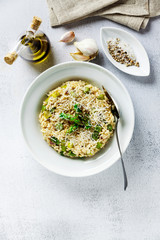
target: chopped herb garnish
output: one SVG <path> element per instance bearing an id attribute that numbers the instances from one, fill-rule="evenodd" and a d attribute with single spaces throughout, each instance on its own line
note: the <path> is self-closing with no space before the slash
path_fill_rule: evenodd
<path id="1" fill-rule="evenodd" d="M 93 131 L 92 137 L 95 141 L 96 140 L 99 138 L 99 134 L 101 131 L 102 127 L 100 125 L 96 125 L 95 129 L 94 127 L 94 133 Z"/>
<path id="2" fill-rule="evenodd" d="M 99 137 L 99 133 L 96 131 L 95 130 L 92 134 L 92 138 L 95 140 L 97 140 Z"/>
<path id="3" fill-rule="evenodd" d="M 82 111 L 79 105 L 77 103 L 76 105 L 75 103 L 74 108 L 76 111 L 77 112 L 82 112 Z"/>
<path id="4" fill-rule="evenodd" d="M 60 152 L 61 156 L 64 156 L 64 151 L 62 151 Z"/>
<path id="5" fill-rule="evenodd" d="M 68 128 L 67 133 L 71 133 L 75 131 L 78 127 L 78 125 L 74 124 L 72 125 L 71 125 L 69 129 Z"/>
<path id="6" fill-rule="evenodd" d="M 70 150 L 69 153 L 68 151 L 69 156 L 74 157 L 77 155 L 75 154 Z"/>
<path id="7" fill-rule="evenodd" d="M 85 129 L 88 129 L 92 127 L 90 120 L 88 120 L 88 121 L 85 125 Z"/>
<path id="8" fill-rule="evenodd" d="M 88 114 L 82 115 L 83 114 L 79 114 L 79 119 L 80 119 L 83 126 L 90 128 L 91 126 L 90 120 L 89 119 Z M 87 129 L 87 128 L 86 127 L 86 129 Z"/>
<path id="9" fill-rule="evenodd" d="M 50 139 L 51 141 L 57 145 L 61 144 L 60 143 L 60 142 L 57 138 L 52 136 Z"/>
<path id="10" fill-rule="evenodd" d="M 101 142 L 97 142 L 96 148 L 100 149 L 102 147 L 102 143 Z"/>
<path id="11" fill-rule="evenodd" d="M 78 127 L 85 127 L 85 129 L 88 129 L 92 127 L 91 123 L 89 119 L 88 114 L 82 115 L 82 112 L 80 112 L 81 110 L 78 106 L 78 104 L 76 104 L 75 103 L 74 108 L 79 112 L 74 115 L 76 116 L 68 114 L 62 112 L 59 116 L 61 118 L 69 121 L 74 123 L 75 124 L 71 125 L 67 132 L 67 133 L 71 133 L 75 131 Z"/>
<path id="12" fill-rule="evenodd" d="M 80 118 L 79 120 L 77 113 L 76 115 L 75 113 L 75 116 L 69 114 L 61 113 L 59 117 L 66 120 L 73 122 L 76 124 L 81 124 Z"/>
<path id="13" fill-rule="evenodd" d="M 111 124 L 108 124 L 107 127 L 108 130 L 111 131 L 113 130 L 113 128 Z"/>

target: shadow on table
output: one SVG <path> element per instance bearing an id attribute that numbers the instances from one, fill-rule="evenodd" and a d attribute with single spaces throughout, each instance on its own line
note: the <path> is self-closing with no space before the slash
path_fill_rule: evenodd
<path id="1" fill-rule="evenodd" d="M 90 62 L 97 64 L 101 66 L 104 66 L 105 62 L 104 56 L 105 57 L 103 53 L 101 52 L 99 52 L 96 58 L 92 61 Z"/>
<path id="2" fill-rule="evenodd" d="M 140 85 L 145 84 L 154 84 L 155 80 L 155 75 L 153 62 L 151 60 L 150 63 L 150 74 L 151 75 L 142 77 L 140 76 L 135 76 L 129 75 L 129 81 L 131 81 L 135 82 Z"/>
<path id="3" fill-rule="evenodd" d="M 104 18 L 103 18 L 99 16 L 96 16 L 92 17 L 88 17 L 88 18 L 73 22 L 74 23 L 70 23 L 62 25 L 63 28 L 67 30 L 73 30 L 73 29 L 78 27 L 81 26 L 92 25 L 96 22 L 100 22 L 105 19 Z M 156 17 L 150 18 L 149 22 L 146 28 L 145 29 L 141 29 L 139 32 L 140 34 L 144 34 L 150 31 L 152 26 L 152 23 L 158 19 L 160 22 L 160 16 L 158 16 Z M 136 31 L 132 29 L 127 27 L 127 26 L 119 24 L 119 23 L 114 22 L 115 27 L 121 27 L 119 28 L 123 27 L 127 32 L 127 28 L 129 30 L 133 30 L 135 33 Z M 107 19 L 106 20 L 105 18 L 107 26 L 109 26 L 107 25 L 113 22 Z M 58 28 L 56 27 L 58 26 L 54 27 L 54 28 Z"/>
<path id="4" fill-rule="evenodd" d="M 160 22 L 160 16 L 155 17 L 151 18 L 150 18 L 149 22 L 146 28 L 144 29 L 142 29 L 140 30 L 140 34 L 144 34 L 150 31 L 151 29 L 152 23 L 155 21 L 159 20 Z"/>
<path id="5" fill-rule="evenodd" d="M 47 59 L 46 58 L 43 62 L 39 63 L 30 63 L 29 61 L 29 64 L 31 67 L 32 68 L 38 72 L 38 73 L 42 73 L 43 72 L 49 68 L 53 66 L 54 66 L 55 62 L 54 55 L 52 51 L 52 48 Z"/>
<path id="6" fill-rule="evenodd" d="M 95 23 L 93 22 L 98 22 L 102 21 L 103 18 L 101 17 L 96 16 L 94 17 L 89 17 L 85 19 L 78 20 L 71 23 L 68 23 L 64 24 L 61 26 L 62 27 L 67 30 L 74 30 L 74 28 L 76 28 L 80 26 L 85 26 L 89 24 L 93 25 Z M 60 27 L 60 26 L 53 26 L 55 27 L 51 27 L 55 29 Z"/>

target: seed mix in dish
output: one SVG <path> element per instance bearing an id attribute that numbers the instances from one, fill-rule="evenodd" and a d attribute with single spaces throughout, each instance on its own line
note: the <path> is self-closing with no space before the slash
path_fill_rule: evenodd
<path id="1" fill-rule="evenodd" d="M 114 130 L 115 126 L 114 117 L 111 111 L 111 107 L 107 101 L 107 98 L 102 90 L 82 80 L 77 81 L 70 81 L 66 82 L 59 87 L 49 92 L 47 98 L 43 102 L 42 108 L 39 115 L 39 120 L 42 133 L 45 141 L 60 154 L 70 157 L 90 157 L 96 154 L 108 141 L 112 137 Z"/>
<path id="2" fill-rule="evenodd" d="M 125 64 L 126 67 L 133 66 L 139 67 L 139 62 L 137 62 L 133 49 L 127 43 L 122 40 L 118 38 L 114 38 L 116 39 L 109 39 L 111 40 L 107 41 L 108 45 L 108 50 L 113 59 L 118 62 L 122 64 Z"/>

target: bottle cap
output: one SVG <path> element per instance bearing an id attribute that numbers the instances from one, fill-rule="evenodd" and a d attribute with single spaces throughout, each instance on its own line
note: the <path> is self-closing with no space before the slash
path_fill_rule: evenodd
<path id="1" fill-rule="evenodd" d="M 30 27 L 34 30 L 37 31 L 39 27 L 42 22 L 41 18 L 40 18 L 36 16 L 34 16 Z"/>
<path id="2" fill-rule="evenodd" d="M 10 65 L 13 64 L 13 63 L 16 59 L 18 55 L 16 52 L 11 52 L 13 53 L 9 53 L 4 57 L 4 61 L 8 64 Z"/>

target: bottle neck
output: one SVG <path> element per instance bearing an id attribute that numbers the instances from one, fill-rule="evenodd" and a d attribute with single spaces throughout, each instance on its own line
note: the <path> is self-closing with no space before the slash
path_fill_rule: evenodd
<path id="1" fill-rule="evenodd" d="M 32 38 L 30 39 L 34 38 L 37 31 L 38 30 L 35 30 L 30 27 L 26 30 L 26 38 Z"/>
<path id="2" fill-rule="evenodd" d="M 32 46 L 34 41 L 35 37 L 37 31 L 30 28 L 28 28 L 24 36 L 22 36 L 22 40 L 21 43 L 26 46 Z"/>

